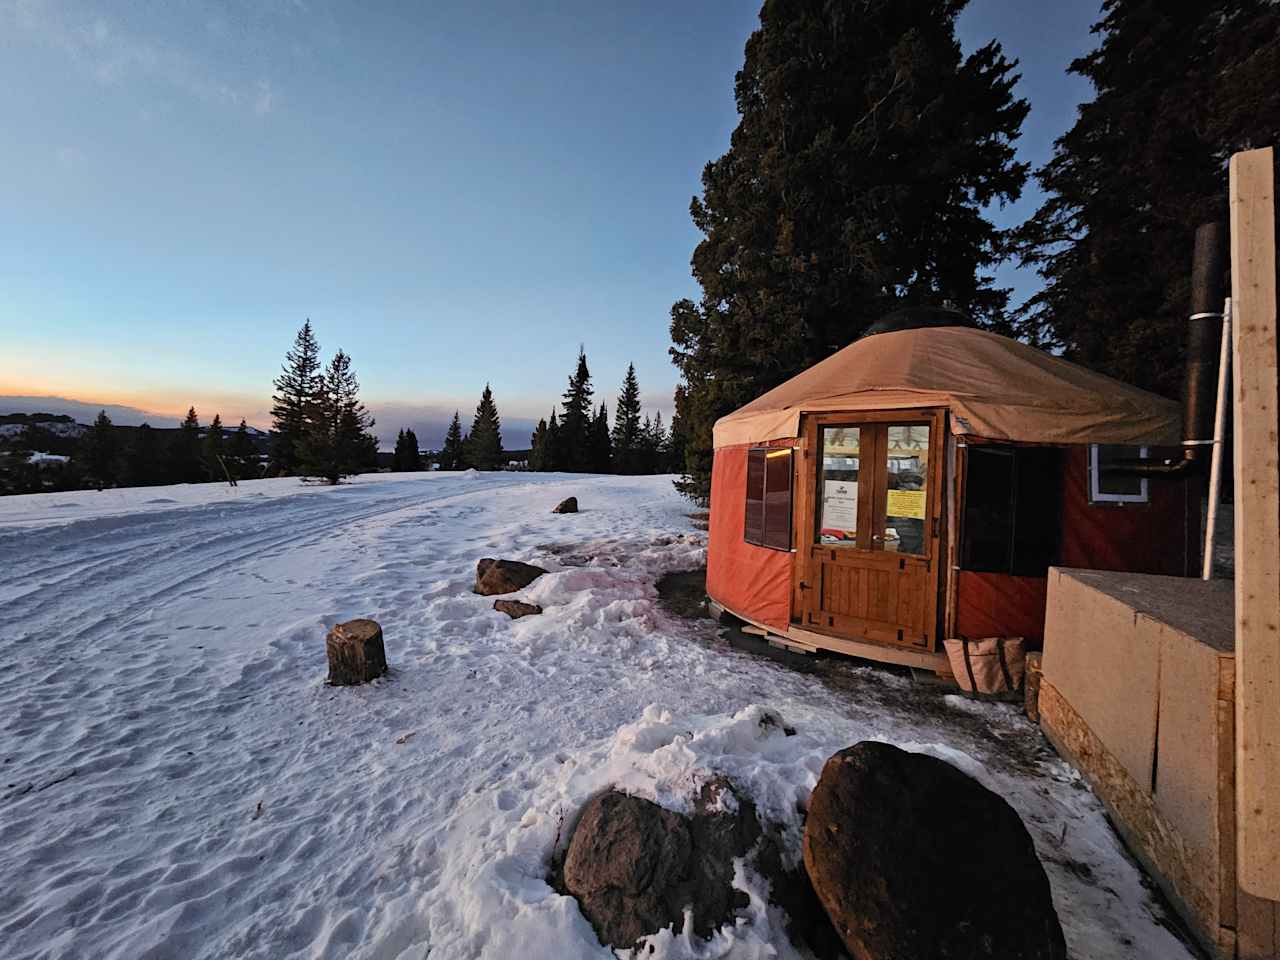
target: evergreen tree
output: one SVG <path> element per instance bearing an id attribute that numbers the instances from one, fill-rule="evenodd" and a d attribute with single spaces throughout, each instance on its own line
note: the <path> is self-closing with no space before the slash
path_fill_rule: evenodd
<path id="1" fill-rule="evenodd" d="M 1026 176 L 1026 165 L 1015 162 L 1013 144 L 1029 106 L 1011 94 L 1017 76 L 994 41 L 963 57 L 954 24 L 966 0 L 765 0 L 758 30 L 748 39 L 735 93 L 740 119 L 726 154 L 707 165 L 702 176 L 703 193 L 690 204 L 694 225 L 705 235 L 692 256 L 693 274 L 703 289 L 699 302 L 680 300 L 671 309 L 672 354 L 686 391 L 678 410 L 688 442 L 684 492 L 704 500 L 709 496 L 711 428 L 715 420 L 856 339 L 870 323 L 895 307 L 948 301 L 990 328 L 1004 329 L 1008 291 L 994 287 L 988 270 L 1004 256 L 1007 237 L 982 215 L 988 203 L 1016 200 Z"/>
<path id="2" fill-rule="evenodd" d="M 664 467 L 664 472 L 679 473 L 684 472 L 686 461 L 686 436 L 684 426 L 684 421 L 680 414 L 680 408 L 685 390 L 683 386 L 677 386 L 675 393 L 675 404 L 676 410 L 671 422 L 667 445 L 667 461 Z"/>
<path id="3" fill-rule="evenodd" d="M 393 455 L 392 470 L 396 472 L 411 472 L 421 470 L 421 457 L 416 436 L 412 430 L 401 429 L 398 433 Z"/>
<path id="4" fill-rule="evenodd" d="M 557 472 L 565 470 L 565 462 L 566 458 L 562 433 L 556 412 L 553 408 L 548 422 L 546 440 L 546 451 L 543 470 L 551 472 Z"/>
<path id="5" fill-rule="evenodd" d="M 215 482 L 225 479 L 229 473 L 229 467 L 225 465 L 224 432 L 220 414 L 216 414 L 206 432 L 203 445 L 203 458 L 205 471 L 209 480 Z"/>
<path id="6" fill-rule="evenodd" d="M 581 346 L 575 372 L 569 379 L 568 388 L 563 396 L 562 413 L 559 425 L 559 437 L 562 460 L 558 468 L 570 472 L 588 472 L 592 469 L 591 442 L 593 412 L 591 380 L 584 351 Z"/>
<path id="7" fill-rule="evenodd" d="M 1225 162 L 1230 152 L 1280 141 L 1280 5 L 1262 0 L 1206 0 L 1196 3 L 1164 3 L 1157 0 L 1106 0 L 1094 31 L 1100 38 L 1097 48 L 1068 68 L 1093 83 L 1095 97 L 1080 107 L 1075 125 L 1056 142 L 1055 156 L 1035 174 L 1048 197 L 1019 233 L 1021 260 L 1036 267 L 1045 285 L 1020 311 L 1018 332 L 1033 342 L 1062 351 L 1070 359 L 1173 398 L 1180 394 L 1194 229 L 1203 222 L 1227 219 Z"/>
<path id="8" fill-rule="evenodd" d="M 228 468 L 236 480 L 256 478 L 259 474 L 259 460 L 257 448 L 249 434 L 246 421 L 242 419 L 230 440 L 226 457 Z"/>
<path id="9" fill-rule="evenodd" d="M 668 441 L 667 432 L 664 425 L 661 411 L 656 411 L 652 422 L 648 431 L 645 445 L 648 454 L 646 468 L 646 472 L 652 474 L 664 472 L 667 457 Z"/>
<path id="10" fill-rule="evenodd" d="M 641 472 L 639 460 L 640 454 L 641 407 L 638 382 L 633 364 L 629 364 L 620 393 L 616 402 L 612 439 L 615 471 L 621 474 L 633 474 Z"/>
<path id="11" fill-rule="evenodd" d="M 591 430 L 590 453 L 591 471 L 597 473 L 609 473 L 612 469 L 612 451 L 611 439 L 606 402 L 602 400 L 593 420 Z"/>
<path id="12" fill-rule="evenodd" d="M 170 441 L 168 451 L 168 470 L 170 483 L 199 483 L 205 480 L 206 476 L 202 459 L 199 433 L 200 427 L 195 409 L 191 406 L 177 433 Z"/>
<path id="13" fill-rule="evenodd" d="M 124 477 L 127 485 L 137 487 L 153 485 L 164 481 L 160 444 L 156 432 L 145 422 L 138 427 L 126 452 Z"/>
<path id="14" fill-rule="evenodd" d="M 302 449 L 301 469 L 308 475 L 320 478 L 330 484 L 337 484 L 343 477 L 368 469 L 371 449 L 376 460 L 377 441 L 370 431 L 374 423 L 359 399 L 359 383 L 352 369 L 350 358 L 340 349 L 326 367 L 319 390 L 309 407 Z"/>
<path id="15" fill-rule="evenodd" d="M 287 354 L 281 374 L 274 381 L 275 392 L 272 398 L 271 472 L 275 475 L 295 475 L 300 471 L 302 443 L 308 431 L 308 418 L 320 391 L 323 379 L 319 355 L 320 347 L 314 335 L 308 318 L 297 334 L 293 346 Z"/>
<path id="16" fill-rule="evenodd" d="M 405 464 L 407 469 L 412 472 L 417 472 L 423 470 L 423 460 L 416 432 L 410 428 L 405 430 Z"/>
<path id="17" fill-rule="evenodd" d="M 545 454 L 545 445 L 547 430 L 546 418 L 542 418 L 538 422 L 531 435 L 528 467 L 529 471 L 541 471 L 545 469 L 543 465 Z"/>
<path id="18" fill-rule="evenodd" d="M 83 457 L 86 480 L 100 490 L 115 485 L 117 478 L 117 446 L 115 429 L 105 410 L 101 410 L 83 441 Z"/>
<path id="19" fill-rule="evenodd" d="M 503 450 L 499 417 L 489 384 L 485 385 L 480 402 L 477 407 L 467 442 L 464 448 L 467 452 L 469 464 L 477 470 L 495 470 L 505 466 L 505 455 Z"/>
<path id="20" fill-rule="evenodd" d="M 464 440 L 461 427 L 459 412 L 455 411 L 454 417 L 448 429 L 439 457 L 440 469 L 452 471 L 463 469 L 464 453 Z"/>

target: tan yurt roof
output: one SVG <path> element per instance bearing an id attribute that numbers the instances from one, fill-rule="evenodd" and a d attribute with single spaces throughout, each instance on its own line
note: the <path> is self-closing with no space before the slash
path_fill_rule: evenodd
<path id="1" fill-rule="evenodd" d="M 1023 343 L 981 330 L 956 326 L 901 330 L 866 336 L 718 421 L 714 428 L 714 447 L 797 437 L 801 413 L 873 411 L 927 407 L 949 407 L 953 433 L 995 440 L 1052 444 L 1108 443 L 1142 445 L 1179 445 L 1181 424 L 1179 405 L 1164 398 L 1091 371 Z"/>

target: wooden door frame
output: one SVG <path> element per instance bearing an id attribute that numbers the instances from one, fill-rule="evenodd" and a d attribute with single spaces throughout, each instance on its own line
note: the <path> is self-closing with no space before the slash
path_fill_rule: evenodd
<path id="1" fill-rule="evenodd" d="M 930 463 L 927 488 L 926 532 L 930 549 L 923 556 L 928 563 L 929 591 L 934 600 L 926 606 L 928 650 L 938 649 L 938 629 L 947 618 L 942 588 L 949 578 L 943 576 L 944 559 L 954 548 L 954 536 L 949 536 L 950 490 L 943 490 L 947 474 L 947 408 L 927 407 L 840 413 L 802 413 L 793 486 L 793 551 L 796 557 L 793 566 L 791 623 L 803 623 L 803 611 L 806 600 L 800 584 L 809 578 L 818 520 L 817 512 L 820 451 L 817 432 L 821 427 L 921 423 L 930 426 Z M 842 634 L 806 625 L 805 629 L 843 638 Z M 859 530 L 858 547 L 837 549 L 862 549 L 863 531 Z M 860 484 L 859 511 L 861 516 L 864 495 Z M 873 510 L 883 510 L 883 503 L 874 505 Z M 864 638 L 852 638 L 878 643 Z"/>

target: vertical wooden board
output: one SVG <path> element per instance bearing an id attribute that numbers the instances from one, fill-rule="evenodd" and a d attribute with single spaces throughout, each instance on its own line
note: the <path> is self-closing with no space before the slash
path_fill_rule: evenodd
<path id="1" fill-rule="evenodd" d="M 1235 154 L 1230 161 L 1230 177 L 1234 406 L 1236 636 L 1237 868 L 1242 889 L 1266 900 L 1280 900 L 1280 465 L 1277 378 L 1276 281 L 1273 150 L 1268 148 Z"/>
<path id="2" fill-rule="evenodd" d="M 1280 953 L 1276 927 L 1277 902 L 1254 897 L 1242 890 L 1239 894 L 1237 905 L 1237 960 L 1274 960 Z"/>

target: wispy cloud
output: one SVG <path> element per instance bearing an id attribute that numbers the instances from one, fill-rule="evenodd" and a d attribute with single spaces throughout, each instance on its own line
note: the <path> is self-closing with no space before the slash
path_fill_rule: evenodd
<path id="1" fill-rule="evenodd" d="M 268 79 L 252 83 L 226 75 L 183 47 L 122 29 L 119 24 L 103 16 L 93 16 L 49 0 L 0 0 L 0 28 L 6 19 L 29 34 L 61 52 L 105 86 L 116 87 L 143 81 L 161 85 L 204 102 L 246 109 L 261 117 L 272 112 L 277 98 Z"/>

